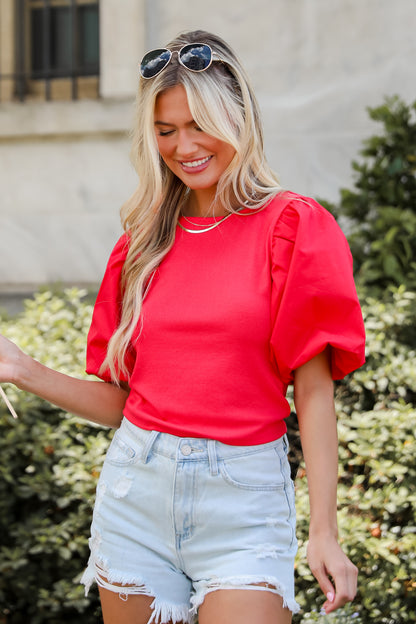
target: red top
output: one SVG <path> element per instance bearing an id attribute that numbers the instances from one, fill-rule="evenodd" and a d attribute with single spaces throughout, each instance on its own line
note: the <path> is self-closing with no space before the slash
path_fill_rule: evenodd
<path id="1" fill-rule="evenodd" d="M 284 395 L 296 369 L 331 344 L 332 377 L 338 380 L 364 363 L 364 326 L 352 275 L 352 259 L 346 239 L 333 217 L 315 201 L 290 193 L 281 193 L 257 214 L 232 216 L 210 231 L 196 235 L 177 228 L 174 246 L 159 266 L 143 305 L 143 329 L 134 336 L 128 362 L 130 392 L 124 411 L 126 418 L 144 429 L 161 431 L 180 436 L 205 437 L 236 445 L 260 444 L 276 439 L 287 430 L 283 420 L 291 412 Z M 87 372 L 97 375 L 104 358 L 108 342 L 118 323 L 121 302 L 120 276 L 128 245 L 127 234 L 120 238 L 111 255 L 97 299 L 88 340 Z M 211 224 L 215 218 L 191 218 L 194 223 Z M 181 218 L 184 227 L 196 228 Z M 106 381 L 111 380 L 108 373 L 99 376 Z"/>

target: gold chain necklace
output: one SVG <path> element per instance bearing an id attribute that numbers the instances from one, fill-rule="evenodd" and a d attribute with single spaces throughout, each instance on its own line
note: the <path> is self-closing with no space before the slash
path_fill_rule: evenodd
<path id="1" fill-rule="evenodd" d="M 200 227 L 204 229 L 198 229 L 196 230 L 187 228 L 178 221 L 178 226 L 183 230 L 189 233 L 195 234 L 207 232 L 213 229 L 222 223 L 234 214 L 233 212 L 232 212 L 227 215 L 218 221 L 206 227 L 201 226 L 190 221 L 185 216 L 184 218 L 191 223 L 197 227 Z"/>
<path id="2" fill-rule="evenodd" d="M 182 214 L 182 218 L 192 225 L 198 228 L 202 228 L 207 227 L 203 224 L 199 223 L 195 223 L 189 219 L 189 218 Z"/>

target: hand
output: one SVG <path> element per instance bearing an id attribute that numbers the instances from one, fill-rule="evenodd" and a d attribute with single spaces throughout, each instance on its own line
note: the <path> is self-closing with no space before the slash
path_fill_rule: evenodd
<path id="1" fill-rule="evenodd" d="M 357 581 L 358 571 L 356 567 L 343 552 L 335 537 L 324 534 L 319 536 L 310 535 L 307 551 L 308 564 L 320 587 L 327 599 L 323 606 L 324 609 L 327 614 L 343 606 L 348 602 L 353 600 L 356 594 L 357 588 Z"/>
<path id="2" fill-rule="evenodd" d="M 59 372 L 47 367 L 22 351 L 11 341 L 0 335 L 0 383 L 5 382 L 13 383 L 20 389 L 33 394 L 59 407 L 63 410 L 102 425 L 117 428 L 122 420 L 124 407 L 130 390 L 124 386 L 120 387 L 115 384 L 76 378 Z"/>
<path id="3" fill-rule="evenodd" d="M 0 383 L 5 382 L 16 383 L 17 379 L 17 371 L 19 362 L 24 354 L 15 344 L 0 334 Z"/>

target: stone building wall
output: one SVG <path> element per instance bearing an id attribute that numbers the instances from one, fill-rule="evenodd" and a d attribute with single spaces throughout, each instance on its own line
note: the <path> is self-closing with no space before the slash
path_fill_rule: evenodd
<path id="1" fill-rule="evenodd" d="M 135 187 L 136 178 L 129 161 L 128 132 L 132 122 L 133 103 L 137 82 L 137 62 L 145 50 L 161 46 L 182 30 L 200 28 L 217 32 L 233 45 L 246 66 L 258 96 L 263 115 L 268 158 L 284 186 L 312 196 L 336 199 L 340 187 L 351 184 L 350 161 L 356 156 L 362 139 L 378 129 L 368 118 L 366 107 L 380 104 L 385 96 L 397 93 L 409 102 L 415 100 L 416 59 L 416 3 L 412 0 L 256 0 L 211 0 L 209 6 L 200 0 L 100 0 L 100 96 L 99 100 L 0 102 L 0 294 L 29 291 L 44 283 L 95 285 L 100 279 L 109 253 L 120 232 L 118 209 Z M 0 62 L 8 57 L 4 42 L 10 28 L 4 8 L 10 0 L 2 0 L 0 7 Z"/>

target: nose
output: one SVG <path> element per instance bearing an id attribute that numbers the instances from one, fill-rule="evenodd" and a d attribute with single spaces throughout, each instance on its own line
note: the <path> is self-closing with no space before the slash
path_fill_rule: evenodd
<path id="1" fill-rule="evenodd" d="M 190 132 L 186 129 L 179 131 L 178 135 L 178 139 L 176 148 L 177 156 L 183 159 L 187 158 L 195 154 L 198 148 L 194 138 Z"/>

